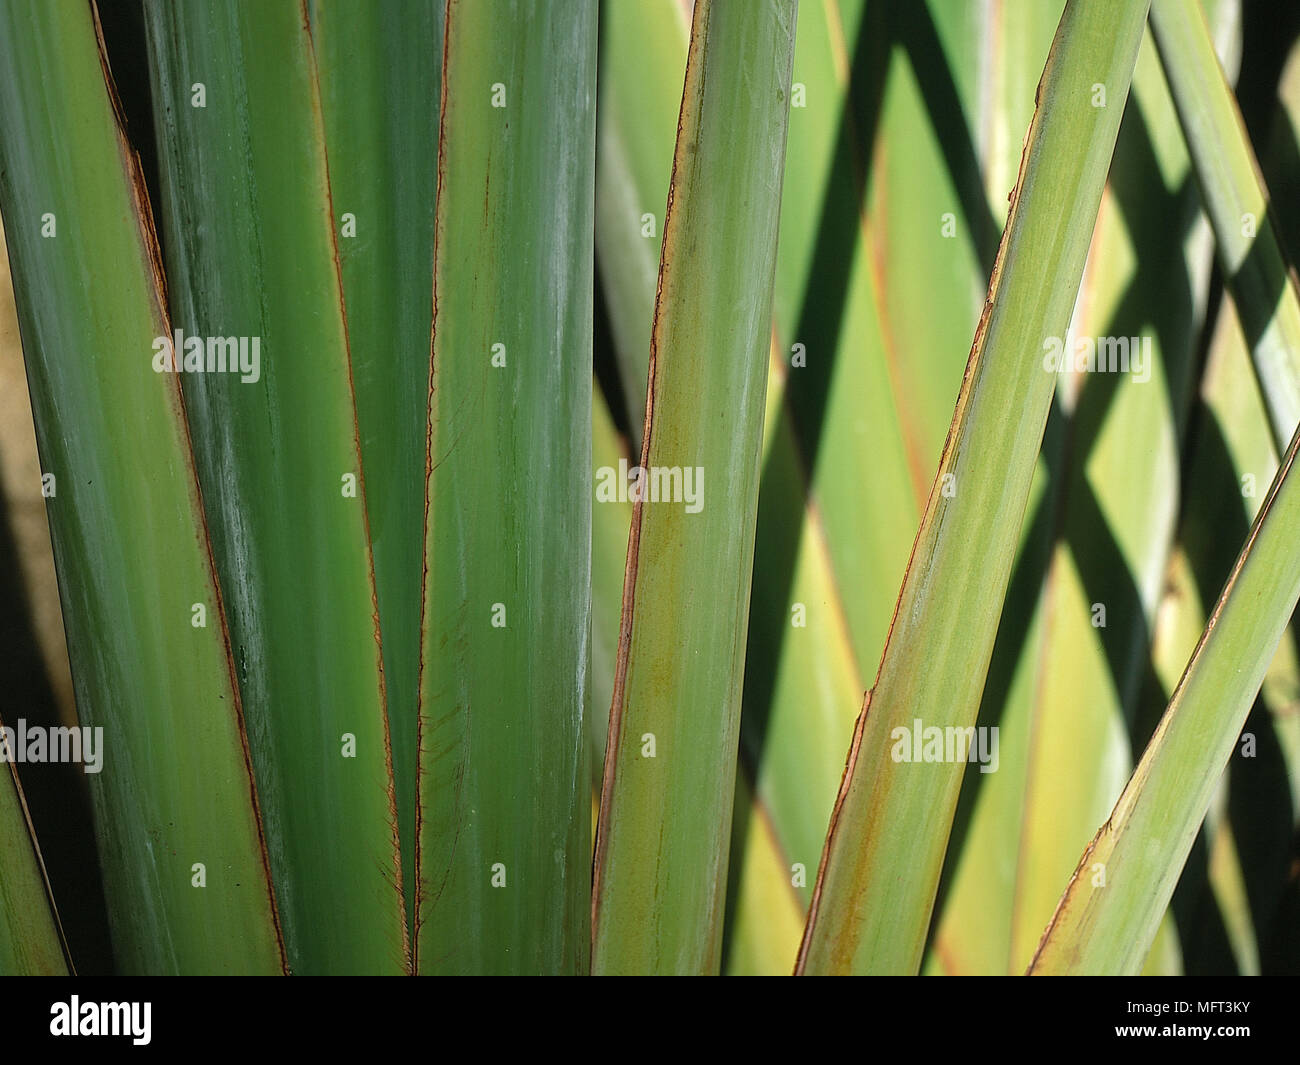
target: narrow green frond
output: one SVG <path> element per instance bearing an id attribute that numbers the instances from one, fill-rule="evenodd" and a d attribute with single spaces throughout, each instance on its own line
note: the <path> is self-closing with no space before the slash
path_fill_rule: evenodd
<path id="1" fill-rule="evenodd" d="M 31 1 L 0 6 L 0 202 L 9 246 L 69 652 L 74 665 L 81 759 L 91 772 L 91 791 L 117 965 L 126 973 L 276 974 L 285 967 L 229 641 L 176 375 L 160 371 L 170 324 L 161 301 L 162 278 L 139 165 L 121 130 L 89 7 Z M 65 149 L 67 131 L 76 131 L 76 151 Z"/>
<path id="2" fill-rule="evenodd" d="M 1289 476 L 1300 442 L 1297 432 L 1157 731 L 1111 814 L 1085 852 L 1028 969 L 1030 974 L 1135 973 L 1142 963 L 1235 744 L 1300 596 L 1300 560 L 1295 551 L 1294 531 L 1300 523 L 1300 479 Z"/>
<path id="3" fill-rule="evenodd" d="M 588 702 L 592 513 L 592 285 L 596 16 L 595 0 L 452 0 L 445 27 L 434 282 L 433 366 L 430 387 L 420 701 L 417 938 L 417 967 L 424 973 L 581 973 L 589 962 L 591 789 L 584 722 Z"/>
<path id="4" fill-rule="evenodd" d="M 1143 0 L 1112 8 L 1074 1 L 1067 4 L 1045 68 L 1018 182 L 949 435 L 904 582 L 875 686 L 861 713 L 832 821 L 800 957 L 799 971 L 912 973 L 919 967 L 948 832 L 959 789 L 965 762 L 927 760 L 922 751 L 909 751 L 913 735 L 973 728 L 1056 378 L 1040 356 L 1046 337 L 1062 336 L 1069 324 L 1147 12 Z M 1098 83 L 1105 88 L 1105 106 L 1096 106 Z"/>
<path id="5" fill-rule="evenodd" d="M 162 188 L 161 215 L 175 351 L 227 616 L 291 969 L 296 973 L 398 973 L 409 966 L 377 606 L 350 354 L 314 51 L 304 16 L 295 4 L 215 0 L 148 1 L 145 6 Z"/>
<path id="6" fill-rule="evenodd" d="M 644 494 L 635 504 L 596 852 L 593 919 L 593 968 L 598 972 L 707 973 L 719 968 L 759 474 L 770 336 L 770 312 L 796 15 L 794 0 L 747 5 L 701 0 L 695 7 L 666 223 L 649 363 L 649 406 L 640 465 L 649 471 Z"/>
<path id="7" fill-rule="evenodd" d="M 390 0 L 384 3 L 357 3 L 352 0 L 315 0 L 311 23 L 324 117 L 330 188 L 339 252 L 376 587 L 404 884 L 415 884 L 414 837 L 419 636 L 423 547 L 424 477 L 432 297 L 433 241 L 443 8 L 436 0 Z"/>

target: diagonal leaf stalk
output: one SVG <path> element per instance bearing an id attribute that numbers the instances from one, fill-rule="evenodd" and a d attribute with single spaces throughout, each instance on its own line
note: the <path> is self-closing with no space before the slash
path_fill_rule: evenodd
<path id="1" fill-rule="evenodd" d="M 749 5 L 703 0 L 695 5 L 665 228 L 648 375 L 649 404 L 640 467 L 678 473 L 677 490 L 635 503 L 596 850 L 593 909 L 593 969 L 599 973 L 705 973 L 719 970 L 725 889 L 769 351 L 771 300 L 796 14 L 795 0 L 773 0 L 756 10 Z"/>
<path id="2" fill-rule="evenodd" d="M 1028 606 L 1005 605 L 994 662 L 1030 610 L 1042 630 L 1025 642 L 1005 708 L 997 719 L 1003 739 L 999 772 L 981 779 L 970 773 L 963 786 L 992 792 L 1014 781 L 1020 788 L 1012 882 L 1004 894 L 1011 923 L 999 972 L 1023 972 L 1082 850 L 1114 804 L 1167 700 L 1147 698 L 1148 647 L 1179 507 L 1180 452 L 1197 370 L 1196 350 L 1208 298 L 1213 249 L 1154 45 L 1143 40 L 1074 317 L 1065 343 L 1076 354 L 1075 339 L 1129 336 L 1130 372 L 1092 373 L 1072 365 L 1058 380 L 1053 420 L 1043 452 L 1049 483 L 1047 496 L 1024 526 L 1038 532 L 1049 555 Z M 991 879 L 986 846 L 968 855 L 974 880 Z M 987 922 L 969 910 L 954 932 L 964 937 Z"/>
<path id="3" fill-rule="evenodd" d="M 1152 0 L 1151 25 L 1214 233 L 1227 285 L 1233 295 L 1251 349 L 1252 359 L 1268 408 L 1278 452 L 1284 452 L 1300 419 L 1300 293 L 1277 237 L 1266 188 L 1235 99 L 1220 66 L 1204 13 L 1196 0 Z"/>
<path id="4" fill-rule="evenodd" d="M 1227 959 L 1215 950 L 1208 964 L 1197 956 L 1196 945 L 1219 938 L 1203 932 L 1221 921 L 1236 967 L 1242 975 L 1258 974 L 1271 946 L 1283 941 L 1278 924 L 1287 920 L 1279 910 L 1291 862 L 1292 829 L 1300 804 L 1300 718 L 1295 712 L 1300 688 L 1294 639 L 1283 639 L 1265 677 L 1251 720 L 1211 802 L 1202 833 L 1206 847 L 1194 846 L 1169 907 L 1181 929 L 1192 931 L 1182 949 L 1186 971 L 1222 971 Z M 1166 591 L 1153 636 L 1151 658 L 1159 680 L 1158 701 L 1161 715 L 1177 687 L 1216 598 L 1233 566 L 1279 465 L 1268 412 L 1255 377 L 1248 348 L 1231 296 L 1225 293 L 1210 341 L 1200 387 L 1202 406 L 1183 478 L 1201 489 L 1185 498 L 1179 533 L 1180 544 L 1165 579 Z M 1255 742 L 1276 753 L 1255 758 Z M 1071 857 L 1072 872 L 1086 843 Z M 1290 805 L 1292 819 L 1277 816 Z M 1035 948 L 1048 919 L 1036 931 Z"/>
<path id="5" fill-rule="evenodd" d="M 1151 943 L 1220 778 L 1300 596 L 1300 559 L 1295 550 L 1295 529 L 1300 526 L 1300 479 L 1291 475 L 1300 441 L 1298 430 L 1159 727 L 1110 816 L 1083 855 L 1029 967 L 1029 974 L 1131 974 L 1137 971 Z"/>
<path id="6" fill-rule="evenodd" d="M 1022 157 L 1023 137 L 1033 115 L 1034 96 L 1065 0 L 1006 0 L 997 4 L 921 4 L 892 6 L 896 46 L 879 106 L 879 128 L 867 171 L 868 197 L 862 236 L 863 257 L 871 264 L 896 407 L 910 439 L 909 462 L 919 495 L 915 513 L 886 523 L 871 519 L 841 524 L 837 564 L 843 574 L 846 560 L 869 555 L 860 529 L 891 524 L 903 542 L 882 593 L 854 594 L 847 603 L 857 616 L 874 615 L 871 647 L 861 653 L 868 685 L 883 648 L 898 589 L 951 418 L 972 335 L 982 310 L 990 268 Z M 961 883 L 953 883 L 932 940 L 931 961 L 953 971 L 989 972 L 1004 969 L 1012 869 L 1005 843 L 1018 823 L 1014 730 L 1004 722 L 999 773 L 966 775 L 963 788 L 978 789 L 979 800 L 962 842 L 955 832 L 946 861 L 965 859 Z M 853 115 L 864 136 L 873 126 L 869 95 L 858 87 Z M 853 81 L 872 82 L 872 66 L 857 56 Z M 831 808 L 844 771 L 842 744 L 827 810 Z M 858 29 L 858 54 L 875 43 L 875 32 Z M 868 514 L 898 512 L 867 494 Z M 1038 535 L 1040 522 L 1024 522 L 1021 545 Z M 823 445 L 827 460 L 842 451 L 828 434 Z M 1007 610 L 1027 582 L 1013 579 Z M 821 506 L 832 519 L 831 502 L 842 490 L 822 496 Z M 1027 550 L 1022 545 L 1015 573 L 1021 573 Z M 827 819 L 824 813 L 817 837 L 820 849 Z M 1028 513 L 1037 513 L 1037 497 L 1032 490 Z M 841 4 L 849 34 L 849 4 Z M 872 17 L 884 5 L 868 4 Z M 978 917 L 964 920 L 966 906 Z"/>
<path id="7" fill-rule="evenodd" d="M 1063 335 L 1069 323 L 1146 16 L 1146 0 L 1106 6 L 1072 0 L 1065 9 L 1043 75 L 1018 182 L 947 442 L 904 581 L 874 689 L 862 710 L 832 818 L 797 971 L 914 973 L 919 966 L 943 857 L 950 824 L 965 762 L 903 761 L 900 734 L 912 735 L 914 722 L 938 730 L 973 728 L 1055 380 L 1042 364 L 1043 338 Z"/>

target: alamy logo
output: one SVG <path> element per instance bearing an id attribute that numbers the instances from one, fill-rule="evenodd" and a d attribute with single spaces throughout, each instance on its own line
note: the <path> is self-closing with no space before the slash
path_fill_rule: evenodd
<path id="1" fill-rule="evenodd" d="M 97 774 L 102 769 L 103 755 L 103 728 L 28 726 L 25 719 L 19 717 L 15 727 L 0 726 L 0 762 L 31 763 L 82 763 L 84 773 Z"/>
<path id="2" fill-rule="evenodd" d="M 151 1040 L 151 1003 L 104 1002 L 81 1002 L 78 995 L 73 995 L 69 1002 L 54 1002 L 51 1007 L 50 1033 L 54 1036 L 130 1036 L 134 1045 L 148 1045 Z"/>
<path id="3" fill-rule="evenodd" d="M 1131 373 L 1135 382 L 1144 383 L 1150 379 L 1152 368 L 1152 340 L 1150 336 L 1134 337 L 1076 337 L 1071 333 L 1064 338 L 1049 336 L 1043 343 L 1044 352 L 1043 369 L 1054 374 L 1066 368 L 1079 373 Z"/>
<path id="4" fill-rule="evenodd" d="M 620 459 L 618 468 L 603 466 L 595 471 L 595 495 L 597 502 L 658 502 L 685 503 L 685 513 L 698 514 L 703 508 L 703 467 L 629 467 L 627 459 Z"/>
<path id="5" fill-rule="evenodd" d="M 894 742 L 891 752 L 893 762 L 980 762 L 980 773 L 996 772 L 999 762 L 999 727 L 923 727 L 923 722 L 918 717 L 910 729 L 905 726 L 894 727 L 890 734 Z"/>
<path id="6" fill-rule="evenodd" d="M 260 337 L 214 337 L 186 336 L 181 329 L 176 329 L 171 337 L 160 336 L 154 339 L 152 347 L 154 354 L 152 365 L 155 373 L 239 373 L 242 383 L 256 383 L 260 378 Z"/>

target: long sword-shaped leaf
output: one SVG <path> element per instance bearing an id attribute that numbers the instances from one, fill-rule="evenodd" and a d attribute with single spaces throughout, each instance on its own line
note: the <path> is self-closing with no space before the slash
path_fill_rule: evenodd
<path id="1" fill-rule="evenodd" d="M 1300 691 L 1294 642 L 1284 638 L 1262 684 L 1257 715 L 1248 721 L 1241 745 L 1212 802 L 1204 827 L 1205 848 L 1194 846 L 1170 905 L 1177 921 L 1185 971 L 1191 974 L 1235 970 L 1245 975 L 1260 972 L 1260 946 L 1276 941 L 1272 926 L 1290 862 L 1295 813 L 1300 809 L 1300 744 L 1300 719 L 1294 710 Z M 1186 498 L 1180 533 L 1181 547 L 1172 560 L 1151 650 L 1162 707 L 1168 703 L 1198 642 L 1215 595 L 1221 588 L 1278 467 L 1267 408 L 1254 378 L 1249 351 L 1231 299 L 1225 296 L 1213 332 L 1201 385 L 1202 402 L 1184 478 L 1201 489 Z"/>
<path id="2" fill-rule="evenodd" d="M 127 972 L 271 973 L 283 970 L 283 962 L 227 635 L 175 376 L 152 371 L 155 339 L 170 332 L 160 293 L 161 276 L 137 160 L 125 141 L 105 79 L 91 13 L 84 4 L 6 3 L 0 12 L 0 189 L 25 349 L 79 715 L 103 759 L 92 790 L 117 962 Z M 59 147 L 75 131 L 76 152 Z"/>
<path id="3" fill-rule="evenodd" d="M 421 572 L 429 339 L 432 314 L 433 236 L 443 5 L 435 0 L 363 3 L 346 0 L 316 0 L 311 13 L 325 123 L 331 195 L 339 245 L 374 564 L 403 864 L 403 883 L 415 883 L 414 837 L 420 589 L 416 575 Z"/>
<path id="4" fill-rule="evenodd" d="M 889 8 L 848 1 L 807 5 L 800 13 L 774 305 L 778 355 L 768 391 L 784 396 L 787 410 L 769 427 L 756 542 L 756 582 L 751 609 L 741 752 L 755 765 L 761 810 L 749 823 L 770 826 L 787 854 L 779 886 L 811 898 L 810 877 L 843 771 L 843 758 L 867 671 L 879 661 L 897 589 L 961 377 L 964 343 L 978 321 L 996 213 L 1005 209 L 1038 76 L 1060 13 L 1039 2 L 992 6 L 917 3 Z M 981 192 L 980 169 L 1005 181 L 988 206 Z M 739 935 L 731 936 L 732 949 L 756 955 Z M 747 921 L 749 933 L 781 924 Z M 808 509 L 799 522 L 800 500 L 807 497 Z"/>
<path id="5" fill-rule="evenodd" d="M 1196 0 L 1154 0 L 1151 9 L 1151 24 L 1211 223 L 1226 281 L 1236 301 L 1268 408 L 1279 453 L 1285 450 L 1300 419 L 1300 299 L 1269 214 L 1268 195 L 1234 97 L 1224 77 L 1202 9 Z"/>
<path id="6" fill-rule="evenodd" d="M 1085 286 L 1063 348 L 1074 359 L 1090 346 L 1101 355 L 1095 366 L 1075 363 L 1062 375 L 1057 392 L 1062 450 L 1052 475 L 1062 492 L 1049 524 L 1055 542 L 1043 593 L 1044 638 L 1032 651 L 1037 676 L 1032 688 L 1013 910 L 1011 949 L 1002 971 L 1023 972 L 1082 850 L 1119 795 L 1164 702 L 1142 715 L 1149 646 L 1177 515 L 1181 444 L 1194 389 L 1195 348 L 1207 301 L 1212 248 L 1168 93 L 1150 42 L 1140 51 L 1094 240 Z M 999 772 L 1017 772 L 1004 761 Z"/>
<path id="7" fill-rule="evenodd" d="M 880 299 L 882 324 L 899 421 L 906 429 L 914 477 L 928 478 L 937 462 L 961 380 L 966 346 L 979 319 L 997 232 L 1003 223 L 1020 162 L 1023 137 L 1033 113 L 1034 93 L 1064 5 L 1036 0 L 1012 0 L 997 4 L 921 3 L 895 6 L 890 19 L 893 48 L 879 103 L 879 127 L 867 174 L 869 190 L 862 241 Z M 994 835 L 1019 820 L 1018 792 L 1012 787 L 993 797 L 991 785 L 1012 783 L 1005 768 L 1018 736 L 1014 726 L 1002 728 L 1002 767 L 997 774 L 977 774 L 980 800 L 964 839 L 967 875 L 961 895 L 970 910 L 943 927 L 936 945 L 954 971 L 998 971 L 1007 938 L 1004 929 L 1010 862 Z M 914 518 L 899 521 L 895 534 L 905 536 L 891 587 L 882 594 L 850 595 L 851 610 L 871 619 L 874 646 L 867 650 L 864 673 L 877 666 L 920 509 Z M 824 506 L 840 570 L 862 552 L 847 521 L 836 527 L 834 507 Z M 859 85 L 853 114 L 864 136 L 873 128 L 872 96 Z M 854 75 L 870 86 L 873 67 L 857 55 Z M 1040 536 L 1039 523 L 1026 523 L 1021 542 Z M 848 33 L 854 4 L 842 3 Z M 860 52 L 873 38 L 859 28 Z M 923 508 L 928 483 L 921 482 L 918 508 Z M 1013 583 L 1011 610 L 1024 582 Z M 884 5 L 867 7 L 871 19 Z"/>
<path id="8" fill-rule="evenodd" d="M 663 224 L 663 209 L 667 199 L 689 31 L 689 16 L 679 0 L 647 0 L 641 3 L 603 3 L 600 12 L 595 207 L 595 242 L 598 272 L 617 381 L 626 409 L 616 412 L 597 388 L 593 396 L 593 476 L 637 465 L 630 452 L 639 449 L 645 411 L 647 367 Z M 599 794 L 617 656 L 623 586 L 632 504 L 620 495 L 593 506 L 592 635 L 591 713 L 588 722 L 595 790 Z M 634 439 L 619 438 L 615 415 L 621 415 Z"/>
<path id="9" fill-rule="evenodd" d="M 650 358 L 648 414 L 640 466 L 678 471 L 680 488 L 674 496 L 635 503 L 596 855 L 593 966 L 599 972 L 710 972 L 719 967 L 726 870 L 770 333 L 770 305 L 795 26 L 794 0 L 771 0 L 758 7 L 703 0 L 695 7 L 664 239 Z"/>
<path id="10" fill-rule="evenodd" d="M 1150 945 L 1225 766 L 1300 595 L 1300 559 L 1295 550 L 1294 530 L 1300 525 L 1300 479 L 1289 476 L 1300 441 L 1297 433 L 1160 725 L 1109 818 L 1084 853 L 1030 966 L 1029 973 L 1135 973 Z"/>
<path id="11" fill-rule="evenodd" d="M 679 0 L 651 0 L 645 3 L 609 3 L 602 13 L 600 115 L 597 136 L 596 244 L 621 383 L 627 396 L 629 425 L 639 438 L 642 425 L 663 205 L 667 198 L 690 23 Z M 729 973 L 788 973 L 804 913 L 774 818 L 741 772 L 738 776 L 730 858 L 724 969 Z M 593 568 L 592 713 L 589 728 L 597 773 L 601 772 L 615 670 L 631 505 L 616 498 L 602 502 L 593 510 Z M 797 732 L 794 746 L 773 745 L 799 767 L 785 792 L 801 811 L 812 808 L 808 838 L 818 844 L 842 759 L 843 737 L 836 732 L 825 745 L 832 766 L 826 808 L 819 810 L 808 753 L 823 738 L 818 711 L 828 704 L 836 711 L 834 688 L 842 673 L 830 672 L 826 683 L 799 686 L 808 676 L 782 667 L 777 674 L 794 680 L 788 696 L 813 725 Z M 768 387 L 764 455 L 777 455 L 784 486 L 800 486 L 792 435 L 779 387 Z M 819 661 L 840 662 L 844 643 L 825 639 L 825 619 L 840 620 L 823 595 L 807 595 L 807 582 L 797 578 L 788 598 L 812 605 L 814 616 L 804 641 Z M 750 615 L 780 634 L 789 620 L 785 582 L 762 580 L 754 590 L 772 589 L 773 596 L 753 600 Z M 597 477 L 623 459 L 602 400 L 593 404 Z M 788 534 L 788 505 L 803 506 L 797 497 L 777 500 L 772 524 Z M 803 555 L 824 562 L 824 546 L 819 536 L 801 539 Z M 750 645 L 766 656 L 771 646 L 751 627 Z M 851 683 L 839 703 L 851 707 L 856 696 Z M 760 703 L 753 713 L 764 719 L 777 716 Z M 806 30 L 802 25 L 796 43 L 796 69 Z M 787 152 L 786 194 L 793 159 Z M 800 666 L 806 660 L 795 650 L 791 656 Z M 789 547 L 785 534 L 775 547 Z M 779 557 L 770 573 L 787 562 Z"/>
<path id="12" fill-rule="evenodd" d="M 795 952 L 788 936 L 792 913 L 801 913 L 840 773 L 861 687 L 818 515 L 804 511 L 808 474 L 797 448 L 791 413 L 784 407 L 787 341 L 773 349 L 764 423 L 764 464 L 754 566 L 764 577 L 753 585 L 742 723 L 742 771 L 758 778 L 756 787 L 739 782 L 736 796 L 755 807 L 736 811 L 729 881 L 727 972 L 749 971 L 736 962 L 772 961 L 771 973 L 788 973 Z M 851 155 L 840 138 L 846 130 L 847 64 L 835 62 L 833 5 L 817 3 L 803 8 L 795 45 L 793 107 L 782 193 L 782 231 L 774 293 L 774 334 L 797 335 L 798 303 L 836 285 L 808 283 L 814 260 L 825 275 L 853 267 L 857 302 L 840 337 L 839 402 L 824 432 L 827 475 L 858 505 L 872 496 L 885 511 L 915 514 L 882 359 L 878 332 L 871 332 L 869 279 L 860 257 L 813 256 L 820 210 L 837 212 L 827 228 L 841 230 L 843 210 L 851 241 L 859 211 Z M 602 30 L 602 117 L 598 132 L 597 245 L 625 393 L 641 396 L 632 426 L 639 427 L 644 400 L 658 243 L 639 203 L 665 203 L 689 29 L 678 0 L 652 0 L 641 4 L 608 4 Z M 912 532 L 905 520 L 871 525 L 874 538 L 890 546 L 890 557 L 877 567 L 870 556 L 853 573 L 878 574 L 885 598 L 896 587 Z M 873 552 L 861 543 L 861 512 L 852 505 L 838 507 L 837 515 L 849 515 L 853 549 L 843 553 L 856 564 Z M 627 537 L 626 521 L 621 539 L 614 628 L 593 633 L 594 648 L 617 635 Z M 836 354 L 814 344 L 812 369 L 799 357 L 797 374 L 830 375 Z M 751 906 L 780 899 L 780 920 Z M 653 63 L 641 61 L 646 39 L 660 42 Z M 612 504 L 597 507 L 596 529 L 611 519 Z M 604 679 L 593 674 L 593 692 Z M 833 195 L 826 187 L 834 171 Z"/>
<path id="13" fill-rule="evenodd" d="M 407 967 L 406 933 L 377 616 L 348 346 L 314 56 L 303 12 L 296 4 L 184 0 L 145 5 L 163 194 L 163 213 L 173 325 L 184 334 L 176 353 L 222 583 L 291 967 L 295 972 L 398 972 Z M 214 355 L 236 360 L 220 338 L 235 339 L 239 366 L 222 371 Z"/>
<path id="14" fill-rule="evenodd" d="M 1114 8 L 1075 2 L 1068 3 L 1047 61 L 1016 191 L 947 442 L 900 596 L 877 681 L 859 720 L 826 845 L 799 962 L 801 972 L 917 971 L 948 834 L 933 825 L 950 825 L 964 763 L 925 760 L 926 751 L 902 750 L 919 730 L 973 727 L 1055 380 L 1042 366 L 1043 339 L 1063 335 L 1071 315 L 1148 5 L 1140 0 Z M 1105 86 L 1105 106 L 1094 106 L 1096 84 Z"/>
<path id="15" fill-rule="evenodd" d="M 584 732 L 590 630 L 592 297 L 596 12 L 595 0 L 558 4 L 537 0 L 452 0 L 446 20 L 439 152 L 421 679 L 417 963 L 426 972 L 574 972 L 586 969 L 589 953 L 590 783 Z"/>

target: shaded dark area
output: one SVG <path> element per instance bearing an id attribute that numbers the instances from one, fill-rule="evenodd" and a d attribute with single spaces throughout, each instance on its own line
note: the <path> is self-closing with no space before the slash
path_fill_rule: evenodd
<path id="1" fill-rule="evenodd" d="M 617 431 L 629 442 L 629 454 L 639 458 L 640 450 L 639 433 L 632 433 L 627 395 L 619 368 L 603 286 L 600 260 L 598 254 L 595 263 L 593 360 L 596 383 L 605 400 Z M 600 120 L 599 113 L 603 96 L 599 89 L 600 80 L 605 76 L 605 21 L 601 16 L 597 21 L 598 89 L 596 103 L 597 110 L 596 129 L 599 138 Z M 602 15 L 610 0 L 599 0 Z M 597 144 L 597 166 L 599 166 L 600 148 Z"/>
<path id="2" fill-rule="evenodd" d="M 934 21 L 925 2 L 897 5 L 895 31 L 908 56 L 960 201 L 961 213 L 968 228 L 980 263 L 986 276 L 991 272 L 1002 231 L 987 203 L 983 171 L 976 148 L 968 127 L 958 91 L 947 62 Z"/>
<path id="3" fill-rule="evenodd" d="M 126 124 L 127 137 L 139 156 L 151 204 L 161 203 L 158 159 L 153 120 L 153 105 L 148 63 L 142 0 L 95 0 L 111 73 Z M 161 228 L 156 226 L 160 243 L 163 239 Z"/>
<path id="4" fill-rule="evenodd" d="M 1239 969 L 1219 905 L 1210 888 L 1208 877 L 1210 856 L 1207 829 L 1203 825 L 1198 833 L 1171 902 L 1171 906 L 1186 975 L 1239 975 Z"/>
<path id="5" fill-rule="evenodd" d="M 1264 973 L 1280 975 L 1300 975 L 1300 829 L 1292 840 L 1291 850 L 1292 858 L 1274 922 L 1274 933 L 1261 944 L 1261 968 Z"/>
<path id="6" fill-rule="evenodd" d="M 1247 131 L 1258 154 L 1266 143 L 1276 108 L 1276 89 L 1289 52 L 1300 34 L 1300 5 L 1253 2 L 1241 3 L 1242 37 L 1242 57 L 1240 74 L 1234 89 Z"/>
<path id="7" fill-rule="evenodd" d="M 639 448 L 639 443 L 634 437 L 629 421 L 627 400 L 617 362 L 607 306 L 602 286 L 598 282 L 594 287 L 593 363 L 596 385 L 604 398 L 617 431 L 628 441 Z M 639 450 L 631 454 L 639 457 Z"/>
<path id="8" fill-rule="evenodd" d="M 1228 820 L 1243 873 L 1256 940 L 1263 959 L 1266 943 L 1286 932 L 1279 917 L 1288 883 L 1300 854 L 1296 847 L 1296 826 L 1287 823 L 1285 812 L 1293 808 L 1286 763 L 1273 720 L 1273 711 L 1261 697 L 1255 701 L 1229 765 Z M 1254 740 L 1252 756 L 1245 756 L 1248 738 Z"/>
<path id="9" fill-rule="evenodd" d="M 107 975 L 114 970 L 107 916 L 93 830 L 89 790 L 82 765 L 67 762 L 21 763 L 16 765 L 70 953 L 78 973 Z M 6 651 L 0 658 L 0 722 L 14 729 L 21 718 L 31 727 L 56 728 L 63 727 L 39 645 L 31 626 L 31 612 L 4 494 L 0 492 L 0 644 Z"/>

